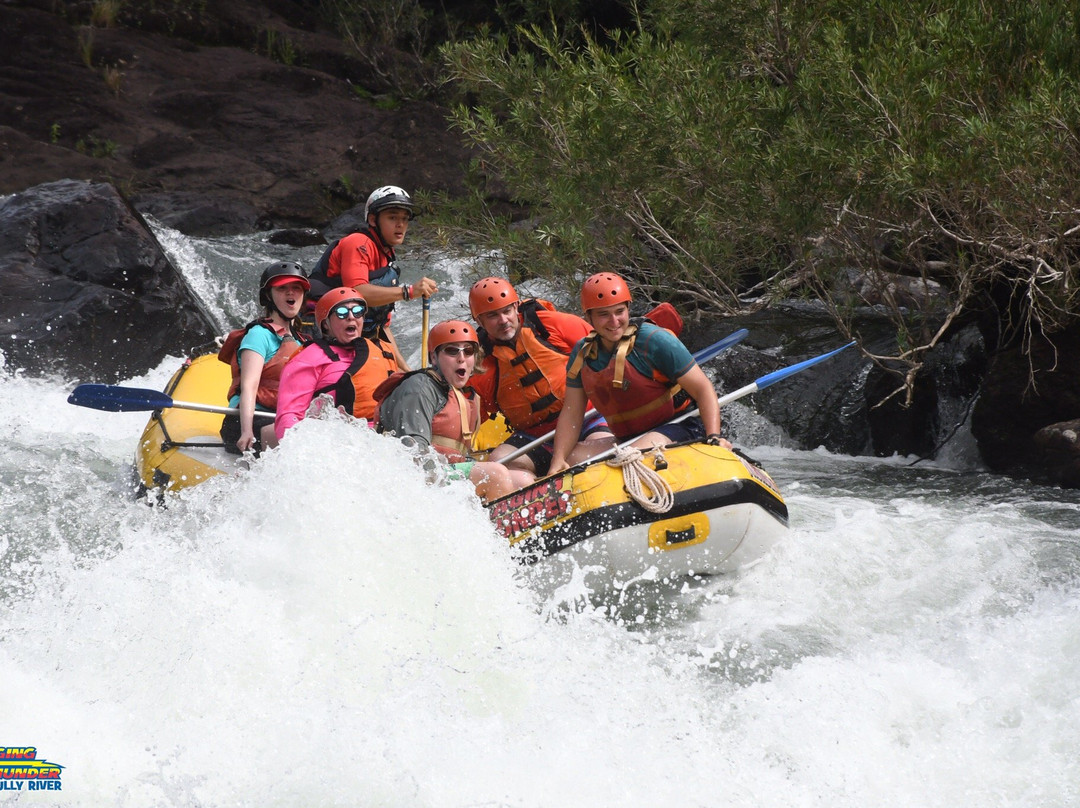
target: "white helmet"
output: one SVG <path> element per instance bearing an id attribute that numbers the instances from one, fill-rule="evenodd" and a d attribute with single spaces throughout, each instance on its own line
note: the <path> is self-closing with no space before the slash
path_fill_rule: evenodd
<path id="1" fill-rule="evenodd" d="M 366 200 L 364 215 L 365 221 L 370 214 L 376 214 L 380 211 L 389 208 L 399 208 L 407 210 L 411 219 L 413 215 L 413 201 L 407 192 L 398 186 L 383 186 L 373 191 Z"/>

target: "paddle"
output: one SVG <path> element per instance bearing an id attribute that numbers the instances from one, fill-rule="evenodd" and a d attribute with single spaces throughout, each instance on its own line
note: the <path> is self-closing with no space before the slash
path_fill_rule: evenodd
<path id="1" fill-rule="evenodd" d="M 853 341 L 841 347 L 822 355 L 812 358 L 764 375 L 753 382 L 737 390 L 718 398 L 718 403 L 721 407 L 767 387 L 810 367 L 826 360 L 857 343 Z M 590 458 L 583 463 L 589 464 L 615 454 L 618 449 L 631 445 L 640 435 Z M 666 423 L 677 423 L 699 414 L 699 408 L 694 408 L 671 419 Z"/>
<path id="2" fill-rule="evenodd" d="M 69 396 L 68 403 L 84 407 L 113 412 L 151 411 L 168 408 L 186 409 L 223 414 L 238 414 L 240 410 L 236 408 L 175 400 L 164 392 L 151 389 L 98 384 L 79 384 Z M 274 413 L 255 411 L 255 418 L 274 419 Z"/>
<path id="3" fill-rule="evenodd" d="M 721 353 L 742 341 L 749 334 L 746 328 L 737 330 L 727 337 L 693 354 L 693 358 L 697 364 L 701 364 L 714 358 Z M 555 431 L 553 430 L 520 448 L 519 448 L 497 461 L 504 464 L 518 457 L 523 455 L 553 438 Z M 596 409 L 591 409 L 584 414 L 583 419 L 587 419 L 596 413 Z"/>
<path id="4" fill-rule="evenodd" d="M 422 352 L 421 365 L 422 369 L 428 367 L 428 342 L 429 320 L 430 302 L 428 296 L 422 297 L 422 341 L 421 348 Z"/>

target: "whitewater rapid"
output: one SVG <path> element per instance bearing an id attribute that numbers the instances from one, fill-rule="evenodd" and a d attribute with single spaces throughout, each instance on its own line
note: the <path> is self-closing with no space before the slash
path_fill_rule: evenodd
<path id="1" fill-rule="evenodd" d="M 729 414 L 737 444 L 763 463 L 785 493 L 791 515 L 791 535 L 756 566 L 724 579 L 667 583 L 645 579 L 600 599 L 585 572 L 553 581 L 543 567 L 520 568 L 464 484 L 430 487 L 397 442 L 343 421 L 307 421 L 243 475 L 213 479 L 158 508 L 130 498 L 127 473 L 146 415 L 96 412 L 66 404 L 78 379 L 37 379 L 0 367 L 0 404 L 7 426 L 0 454 L 0 745 L 29 746 L 63 768 L 61 792 L 0 791 L 0 804 L 86 806 L 647 806 L 992 806 L 1056 808 L 1080 804 L 1080 574 L 1078 493 L 994 477 L 966 464 L 911 466 L 908 458 L 850 458 L 786 447 L 783 436 L 736 405 Z M 270 249 L 253 240 L 194 243 L 211 281 L 219 265 L 205 256 L 230 250 L 244 273 L 260 267 Z M 182 359 L 171 357 L 127 385 L 161 388 Z M 445 275 L 451 306 L 461 306 L 463 284 L 453 266 Z"/>

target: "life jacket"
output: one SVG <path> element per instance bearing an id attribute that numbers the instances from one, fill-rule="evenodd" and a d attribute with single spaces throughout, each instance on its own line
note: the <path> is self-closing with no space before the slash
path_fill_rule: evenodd
<path id="1" fill-rule="evenodd" d="M 674 380 L 670 380 L 654 369 L 652 377 L 640 373 L 627 358 L 634 345 L 638 332 L 638 322 L 630 326 L 621 338 L 611 359 L 602 370 L 594 370 L 583 360 L 596 357 L 599 349 L 599 334 L 590 334 L 567 372 L 570 377 L 579 376 L 584 390 L 595 407 L 604 417 L 616 438 L 624 439 L 642 434 L 667 421 L 690 406 L 692 400 Z"/>
<path id="2" fill-rule="evenodd" d="M 415 374 L 428 374 L 447 396 L 447 401 L 443 408 L 433 416 L 431 427 L 431 446 L 451 462 L 460 462 L 471 458 L 472 438 L 480 424 L 480 402 L 476 396 L 466 396 L 450 384 L 431 367 L 407 372 L 397 372 L 378 386 L 374 394 L 376 402 L 376 421 L 378 421 L 378 407 L 405 378 Z"/>
<path id="3" fill-rule="evenodd" d="M 494 387 L 497 406 L 513 429 L 540 434 L 549 430 L 543 428 L 556 420 L 564 402 L 567 353 L 555 347 L 549 340 L 550 334 L 537 316 L 538 307 L 555 312 L 555 307 L 548 300 L 528 299 L 520 303 L 521 328 L 513 344 L 493 341 L 483 328 L 477 328 L 479 340 L 488 356 L 485 360 L 485 368 L 496 373 Z"/>
<path id="4" fill-rule="evenodd" d="M 375 244 L 381 256 L 387 257 L 388 264 L 369 273 L 368 283 L 385 287 L 399 287 L 400 273 L 395 264 L 395 251 L 386 245 L 378 235 L 365 225 L 354 231 L 364 234 Z M 338 239 L 329 245 L 313 269 L 308 279 L 311 285 L 308 298 L 312 305 L 324 294 L 331 289 L 342 286 L 342 279 L 340 275 L 328 276 L 330 257 L 342 240 Z M 395 304 L 391 303 L 383 306 L 369 307 L 364 319 L 363 336 L 372 337 L 388 325 Z"/>
<path id="5" fill-rule="evenodd" d="M 394 355 L 377 340 L 361 337 L 349 343 L 356 353 L 342 376 L 334 383 L 318 389 L 314 392 L 313 398 L 328 391 L 333 394 L 336 405 L 340 406 L 355 417 L 370 420 L 374 418 L 375 410 L 374 393 L 377 387 L 398 369 Z M 315 341 L 334 362 L 341 360 L 325 340 L 320 339 Z"/>
<path id="6" fill-rule="evenodd" d="M 271 411 L 276 410 L 281 372 L 286 363 L 302 346 L 303 342 L 296 333 L 289 329 L 283 338 L 281 344 L 275 353 L 263 366 L 256 395 L 256 403 Z M 240 392 L 240 383 L 239 346 L 246 335 L 254 326 L 263 326 L 277 333 L 272 320 L 265 318 L 250 323 L 229 333 L 218 353 L 218 359 L 231 366 L 232 378 L 227 396 L 229 400 Z"/>

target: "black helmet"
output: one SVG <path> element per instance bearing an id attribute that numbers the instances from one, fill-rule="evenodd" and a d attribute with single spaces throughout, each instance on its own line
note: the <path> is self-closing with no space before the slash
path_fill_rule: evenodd
<path id="1" fill-rule="evenodd" d="M 268 308 L 274 308 L 270 293 L 270 289 L 276 286 L 294 282 L 300 283 L 304 288 L 306 293 L 310 288 L 310 283 L 302 266 L 296 262 L 278 262 L 267 267 L 262 274 L 260 281 L 259 294 L 259 303 Z"/>
<path id="2" fill-rule="evenodd" d="M 400 208 L 408 211 L 410 219 L 414 216 L 413 210 L 414 204 L 409 194 L 399 186 L 383 186 L 373 191 L 369 196 L 366 202 L 364 216 L 366 222 L 368 215 L 376 214 L 380 211 L 389 208 Z"/>

